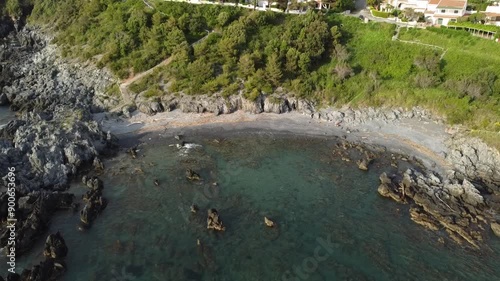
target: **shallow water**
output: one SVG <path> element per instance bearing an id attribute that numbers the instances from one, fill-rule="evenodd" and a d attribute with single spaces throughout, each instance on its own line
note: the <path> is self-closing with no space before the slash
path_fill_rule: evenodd
<path id="1" fill-rule="evenodd" d="M 500 274 L 500 242 L 493 239 L 488 242 L 493 251 L 479 253 L 453 244 L 444 234 L 428 231 L 409 220 L 407 207 L 382 198 L 377 193 L 378 177 L 381 172 L 392 169 L 385 159 L 378 159 L 368 172 L 359 171 L 354 163 L 342 161 L 332 153 L 335 141 L 317 138 L 282 136 L 267 134 L 237 134 L 217 142 L 210 138 L 201 137 L 188 139 L 201 145 L 187 150 L 168 146 L 174 139 L 165 140 L 165 145 L 141 146 L 137 160 L 123 154 L 106 162 L 107 174 L 103 178 L 105 185 L 105 196 L 111 202 L 89 231 L 82 233 L 77 231 L 78 214 L 62 213 L 56 216 L 51 225 L 51 232 L 61 230 L 70 250 L 67 260 L 68 270 L 63 280 L 72 281 L 109 280 L 114 281 L 141 280 L 229 280 L 234 281 L 255 280 L 495 280 Z M 206 230 L 206 213 L 208 208 L 216 208 L 227 228 L 224 233 L 214 233 Z M 185 171 L 188 167 L 200 173 L 203 179 L 203 183 L 190 183 L 185 178 Z M 40 257 L 42 241 L 30 255 L 20 261 L 25 264 Z M 264 224 L 264 215 L 277 222 L 277 228 L 267 228 Z M 197 215 L 190 214 L 190 204 L 196 204 L 201 208 Z M 154 178 L 160 180 L 159 188 L 153 184 Z M 75 183 L 76 190 L 83 192 L 84 188 Z M 197 247 L 197 238 L 203 243 L 203 248 Z M 438 242 L 439 237 L 444 237 L 444 244 Z"/>
<path id="2" fill-rule="evenodd" d="M 0 128 L 1 126 L 6 124 L 15 117 L 15 113 L 9 110 L 9 107 L 5 106 L 0 106 Z"/>

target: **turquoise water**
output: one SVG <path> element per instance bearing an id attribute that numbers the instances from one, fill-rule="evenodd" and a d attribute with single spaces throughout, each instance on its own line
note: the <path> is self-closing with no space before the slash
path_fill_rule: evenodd
<path id="1" fill-rule="evenodd" d="M 379 197 L 377 190 L 379 173 L 392 169 L 384 159 L 378 159 L 368 172 L 359 171 L 354 163 L 341 161 L 333 152 L 335 141 L 318 138 L 281 136 L 267 134 L 239 134 L 214 142 L 213 138 L 201 137 L 188 139 L 202 145 L 188 150 L 167 146 L 175 140 L 169 138 L 154 145 L 140 147 L 139 156 L 136 160 L 124 154 L 106 162 L 105 195 L 111 203 L 88 232 L 77 232 L 78 214 L 62 213 L 56 216 L 51 225 L 51 231 L 61 230 L 70 250 L 67 260 L 68 268 L 64 281 L 108 280 L 115 281 L 140 280 L 148 281 L 159 280 L 392 280 L 496 280 L 500 275 L 499 240 L 488 241 L 492 250 L 480 253 L 453 244 L 444 234 L 428 231 L 409 220 L 407 207 Z M 206 230 L 206 210 L 216 207 L 227 230 L 223 233 L 214 233 Z M 190 183 L 184 177 L 187 167 L 199 172 L 203 179 L 202 183 Z M 40 243 L 31 255 L 21 262 L 35 261 L 42 251 Z M 267 228 L 264 224 L 264 215 L 277 223 L 277 228 Z M 190 204 L 197 204 L 200 209 L 197 215 L 190 214 Z M 80 192 L 85 191 L 78 183 L 74 188 Z M 203 249 L 197 246 L 197 238 L 203 243 Z M 444 244 L 437 242 L 441 236 L 446 240 Z M 155 179 L 159 179 L 160 187 L 153 184 Z"/>
<path id="2" fill-rule="evenodd" d="M 0 106 L 0 126 L 1 126 L 7 123 L 15 117 L 14 112 L 10 111 L 8 107 L 4 106 Z"/>

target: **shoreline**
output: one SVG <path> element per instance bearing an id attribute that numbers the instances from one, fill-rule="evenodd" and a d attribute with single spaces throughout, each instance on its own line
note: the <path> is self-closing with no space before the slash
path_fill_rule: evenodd
<path id="1" fill-rule="evenodd" d="M 94 119 L 98 121 L 104 131 L 109 131 L 120 139 L 121 146 L 129 147 L 138 142 L 153 144 L 176 135 L 186 135 L 201 134 L 223 136 L 233 133 L 258 132 L 317 137 L 334 137 L 354 143 L 383 147 L 390 152 L 414 157 L 421 162 L 428 169 L 443 175 L 447 170 L 453 169 L 452 165 L 446 161 L 444 157 L 448 152 L 445 143 L 450 137 L 444 125 L 431 121 L 420 121 L 414 118 L 402 119 L 389 122 L 376 119 L 363 123 L 344 124 L 336 127 L 335 123 L 313 118 L 297 112 L 291 112 L 282 114 L 268 113 L 255 114 L 239 111 L 234 113 L 215 116 L 210 113 L 184 113 L 179 110 L 169 111 L 150 116 L 136 111 L 128 120 L 120 117 L 111 117 L 105 118 L 108 114 L 94 114 Z"/>

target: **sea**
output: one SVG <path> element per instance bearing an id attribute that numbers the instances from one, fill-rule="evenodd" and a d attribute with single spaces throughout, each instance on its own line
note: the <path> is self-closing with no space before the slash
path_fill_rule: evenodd
<path id="1" fill-rule="evenodd" d="M 135 159 L 124 151 L 105 161 L 106 172 L 99 176 L 104 182 L 104 197 L 110 200 L 107 208 L 93 223 L 90 229 L 83 232 L 78 230 L 79 212 L 58 212 L 50 223 L 50 233 L 61 231 L 69 249 L 63 281 L 153 281 L 182 280 L 213 281 L 384 280 L 486 280 L 500 280 L 500 239 L 492 237 L 486 241 L 484 249 L 480 251 L 452 242 L 443 231 L 431 231 L 411 222 L 407 205 L 396 203 L 377 194 L 381 172 L 395 173 L 415 164 L 399 160 L 397 168 L 390 165 L 392 156 L 390 152 L 381 152 L 368 171 L 359 170 L 355 162 L 356 148 L 352 153 L 353 161 L 344 161 L 338 154 L 339 138 L 297 135 L 269 131 L 240 130 L 219 135 L 211 132 L 183 136 L 184 144 L 172 137 L 156 137 L 150 142 L 148 138 L 138 147 Z M 19 269 L 38 263 L 42 258 L 43 238 L 31 252 L 18 260 Z M 207 229 L 207 213 L 209 209 L 216 209 L 226 229 L 223 233 Z M 87 189 L 76 179 L 70 188 L 79 198 Z M 186 179 L 187 168 L 200 174 L 201 180 L 193 182 Z M 265 226 L 264 216 L 275 222 L 273 227 Z M 197 213 L 191 211 L 191 205 L 196 205 Z"/>

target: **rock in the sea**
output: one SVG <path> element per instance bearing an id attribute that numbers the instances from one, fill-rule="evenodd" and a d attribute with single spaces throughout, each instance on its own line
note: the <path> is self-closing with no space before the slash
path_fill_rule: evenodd
<path id="1" fill-rule="evenodd" d="M 97 157 L 95 157 L 93 161 L 93 166 L 96 171 L 103 171 L 104 169 L 104 165 L 101 160 Z"/>
<path id="2" fill-rule="evenodd" d="M 55 234 L 48 235 L 45 245 L 44 256 L 49 257 L 56 259 L 67 257 L 68 249 L 64 240 L 64 239 L 60 233 L 59 231 Z"/>
<path id="3" fill-rule="evenodd" d="M 425 174 L 411 169 L 409 169 L 403 173 L 402 177 L 396 178 L 389 178 L 385 173 L 380 176 L 381 184 L 379 188 L 379 193 L 385 197 L 389 197 L 399 202 L 408 199 L 411 206 L 410 211 L 411 219 L 417 223 L 433 230 L 444 229 L 454 241 L 461 243 L 465 241 L 475 248 L 479 248 L 479 242 L 483 240 L 484 230 L 487 229 L 487 221 L 494 219 L 492 214 L 486 211 L 483 197 L 477 189 L 470 181 L 453 178 L 454 174 L 450 172 L 450 178 L 443 180 L 439 179 L 432 173 Z"/>
<path id="4" fill-rule="evenodd" d="M 212 229 L 218 231 L 225 231 L 225 227 L 224 227 L 222 222 L 219 217 L 217 210 L 213 208 L 208 210 L 207 227 L 207 229 Z"/>
<path id="5" fill-rule="evenodd" d="M 53 213 L 58 210 L 70 210 L 74 199 L 74 195 L 66 193 L 54 192 L 47 192 L 33 192 L 28 195 L 29 198 L 23 199 L 30 204 L 25 204 L 19 214 L 18 221 L 16 225 L 16 254 L 21 255 L 31 249 L 37 238 L 44 234 L 48 227 Z M 7 245 L 10 232 L 6 231 L 0 234 L 0 248 L 6 247 Z M 7 206 L 7 194 L 5 193 L 0 196 L 0 206 Z M 0 217 L 0 221 L 6 219 Z"/>
<path id="6" fill-rule="evenodd" d="M 47 239 L 46 247 L 44 251 L 45 259 L 37 265 L 34 266 L 30 269 L 24 269 L 21 275 L 14 273 L 10 273 L 7 277 L 7 281 L 54 281 L 60 279 L 66 270 L 66 266 L 63 259 L 66 257 L 68 250 L 60 233 L 59 233 L 49 235 Z M 3 280 L 1 276 L 0 280 Z"/>
<path id="7" fill-rule="evenodd" d="M 369 164 L 367 160 L 365 159 L 361 159 L 356 162 L 358 166 L 359 169 L 362 170 L 366 171 L 368 170 L 368 166 Z"/>
<path id="8" fill-rule="evenodd" d="M 186 172 L 186 178 L 191 181 L 199 181 L 201 179 L 200 175 L 196 173 L 196 172 L 191 169 L 187 169 Z"/>
<path id="9" fill-rule="evenodd" d="M 264 217 L 264 222 L 266 226 L 270 227 L 274 227 L 275 225 L 275 223 L 273 221 L 266 217 Z"/>
<path id="10" fill-rule="evenodd" d="M 85 204 L 83 208 L 80 212 L 80 219 L 82 224 L 79 227 L 81 231 L 88 228 L 101 212 L 106 208 L 107 204 L 107 199 L 102 197 L 103 183 L 99 178 L 95 177 L 88 177 L 84 176 L 82 180 L 89 189 L 83 196 Z"/>
<path id="11" fill-rule="evenodd" d="M 197 213 L 199 209 L 199 207 L 197 205 L 193 204 L 193 206 L 192 204 L 190 208 L 191 212 L 192 213 Z"/>

